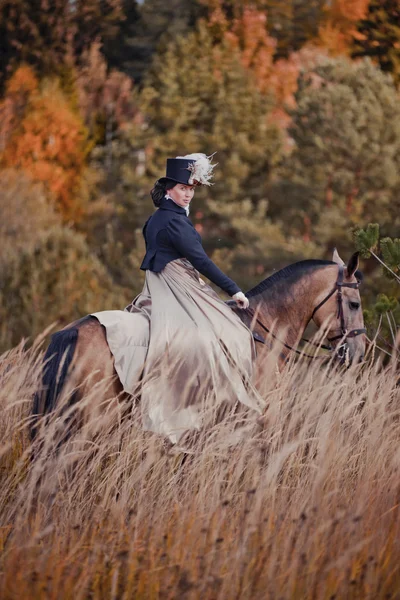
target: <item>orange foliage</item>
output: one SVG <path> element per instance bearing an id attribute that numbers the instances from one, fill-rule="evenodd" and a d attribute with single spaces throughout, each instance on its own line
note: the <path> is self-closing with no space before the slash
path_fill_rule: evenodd
<path id="1" fill-rule="evenodd" d="M 233 25 L 230 31 L 226 33 L 226 39 L 229 39 L 234 46 L 240 48 L 242 63 L 245 68 L 251 70 L 255 77 L 256 83 L 261 92 L 266 92 L 269 86 L 270 78 L 273 68 L 273 61 L 276 45 L 276 41 L 268 35 L 266 27 L 267 17 L 265 13 L 251 8 L 245 8 L 242 17 L 234 20 Z"/>
<path id="2" fill-rule="evenodd" d="M 29 174 L 33 180 L 43 182 L 51 192 L 64 218 L 77 220 L 82 212 L 76 197 L 85 165 L 86 152 L 88 148 L 86 133 L 81 119 L 72 110 L 55 82 L 49 83 L 40 91 L 33 74 L 29 75 L 29 69 L 25 66 L 22 72 L 19 68 L 8 84 L 6 97 L 3 103 L 13 115 L 12 128 L 6 135 L 1 160 L 2 166 L 20 168 Z"/>
<path id="3" fill-rule="evenodd" d="M 331 10 L 333 15 L 339 20 L 350 22 L 354 24 L 356 22 L 365 18 L 367 10 L 369 4 L 369 0 L 335 0 L 332 4 Z"/>
<path id="4" fill-rule="evenodd" d="M 17 70 L 12 78 L 8 82 L 6 88 L 6 96 L 24 96 L 27 100 L 27 97 L 38 89 L 38 80 L 33 71 L 28 65 L 22 65 Z"/>
<path id="5" fill-rule="evenodd" d="M 286 129 L 290 123 L 290 117 L 287 110 L 295 107 L 295 94 L 297 90 L 297 81 L 301 68 L 312 68 L 324 54 L 321 50 L 310 45 L 290 55 L 288 59 L 280 59 L 274 63 L 274 56 L 276 48 L 276 40 L 269 35 L 267 29 L 267 16 L 265 12 L 249 7 L 244 8 L 241 16 L 233 20 L 231 24 L 227 21 L 226 16 L 218 2 L 209 18 L 209 26 L 223 34 L 223 38 L 236 50 L 240 52 L 241 60 L 244 67 L 254 75 L 256 85 L 261 93 L 273 92 L 275 102 L 275 107 L 271 116 L 281 129 Z M 217 45 L 215 51 L 219 58 L 217 64 L 223 59 Z"/>
<path id="6" fill-rule="evenodd" d="M 0 153 L 3 152 L 10 137 L 20 121 L 22 120 L 26 105 L 31 95 L 38 90 L 39 83 L 31 68 L 28 66 L 23 65 L 16 71 L 14 75 L 7 84 L 5 98 L 0 104 Z"/>
<path id="7" fill-rule="evenodd" d="M 331 55 L 349 54 L 352 40 L 358 35 L 356 26 L 357 22 L 365 18 L 370 0 L 333 0 L 326 12 L 326 20 L 324 24 L 319 30 L 319 44 L 328 50 Z"/>
<path id="8" fill-rule="evenodd" d="M 227 43 L 240 54 L 242 65 L 253 74 L 256 86 L 262 93 L 275 92 L 274 85 L 274 78 L 275 66 L 273 60 L 277 42 L 268 34 L 266 26 L 267 20 L 266 14 L 253 8 L 244 8 L 240 17 L 236 18 L 231 22 L 227 20 L 224 12 L 218 4 L 211 14 L 208 23 L 213 30 L 218 32 Z M 218 58 L 215 64 L 220 64 L 222 57 L 219 47 L 215 47 L 215 53 Z"/>
<path id="9" fill-rule="evenodd" d="M 286 130 L 291 123 L 291 119 L 288 110 L 294 109 L 296 105 L 295 96 L 298 86 L 298 78 L 302 70 L 311 70 L 323 60 L 326 56 L 326 52 L 318 47 L 307 45 L 297 52 L 292 53 L 287 60 L 281 59 L 276 62 L 270 78 L 270 85 L 274 92 L 276 100 L 276 104 L 275 108 L 272 112 L 272 119 L 282 130 Z M 287 139 L 287 146 L 291 147 L 291 140 Z"/>

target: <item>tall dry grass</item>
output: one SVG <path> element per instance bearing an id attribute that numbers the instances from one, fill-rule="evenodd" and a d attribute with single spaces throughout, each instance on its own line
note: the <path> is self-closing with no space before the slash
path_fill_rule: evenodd
<path id="1" fill-rule="evenodd" d="M 26 429 L 32 394 L 38 381 L 40 352 L 37 347 L 26 352 L 21 346 L 0 358 L 1 453 L 0 598 L 109 599 L 203 599 L 400 598 L 400 435 L 399 376 L 393 364 L 381 370 L 376 363 L 337 373 L 318 364 L 292 364 L 279 376 L 270 364 L 266 365 L 264 394 L 269 406 L 263 422 L 239 423 L 241 416 L 230 417 L 204 434 L 190 455 L 169 452 L 159 438 L 140 429 L 139 406 L 120 403 L 104 405 L 92 422 L 55 453 L 50 451 L 50 440 L 62 421 L 60 416 L 46 427 L 41 450 L 33 461 Z M 83 403 L 96 402 L 97 389 Z"/>

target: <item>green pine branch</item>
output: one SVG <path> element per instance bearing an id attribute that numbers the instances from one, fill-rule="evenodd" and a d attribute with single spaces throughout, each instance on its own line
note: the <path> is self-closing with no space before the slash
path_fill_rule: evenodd
<path id="1" fill-rule="evenodd" d="M 372 256 L 379 262 L 389 276 L 400 283 L 400 239 L 392 239 L 388 237 L 379 240 L 379 225 L 376 223 L 369 223 L 366 229 L 359 229 L 354 232 L 355 245 L 361 256 L 365 258 Z M 379 247 L 382 258 L 378 255 Z"/>

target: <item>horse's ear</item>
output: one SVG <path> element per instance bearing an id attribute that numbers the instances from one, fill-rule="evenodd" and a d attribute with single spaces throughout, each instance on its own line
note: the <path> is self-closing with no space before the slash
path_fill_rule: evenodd
<path id="1" fill-rule="evenodd" d="M 344 261 L 341 259 L 338 253 L 336 248 L 334 248 L 332 259 L 332 261 L 339 265 L 344 267 L 345 265 Z"/>
<path id="2" fill-rule="evenodd" d="M 355 252 L 351 257 L 348 263 L 346 271 L 346 274 L 348 278 L 352 277 L 359 267 L 359 252 Z"/>

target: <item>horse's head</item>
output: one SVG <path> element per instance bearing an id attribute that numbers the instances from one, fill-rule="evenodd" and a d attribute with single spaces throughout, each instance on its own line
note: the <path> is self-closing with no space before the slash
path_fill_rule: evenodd
<path id="1" fill-rule="evenodd" d="M 328 323 L 328 333 L 327 337 L 335 350 L 337 356 L 341 362 L 346 364 L 362 361 L 365 353 L 366 340 L 359 287 L 362 276 L 358 270 L 359 262 L 359 253 L 354 253 L 346 266 L 335 249 L 333 255 L 333 260 L 338 266 L 337 278 L 325 297 L 314 310 L 313 318 L 318 327 Z"/>

